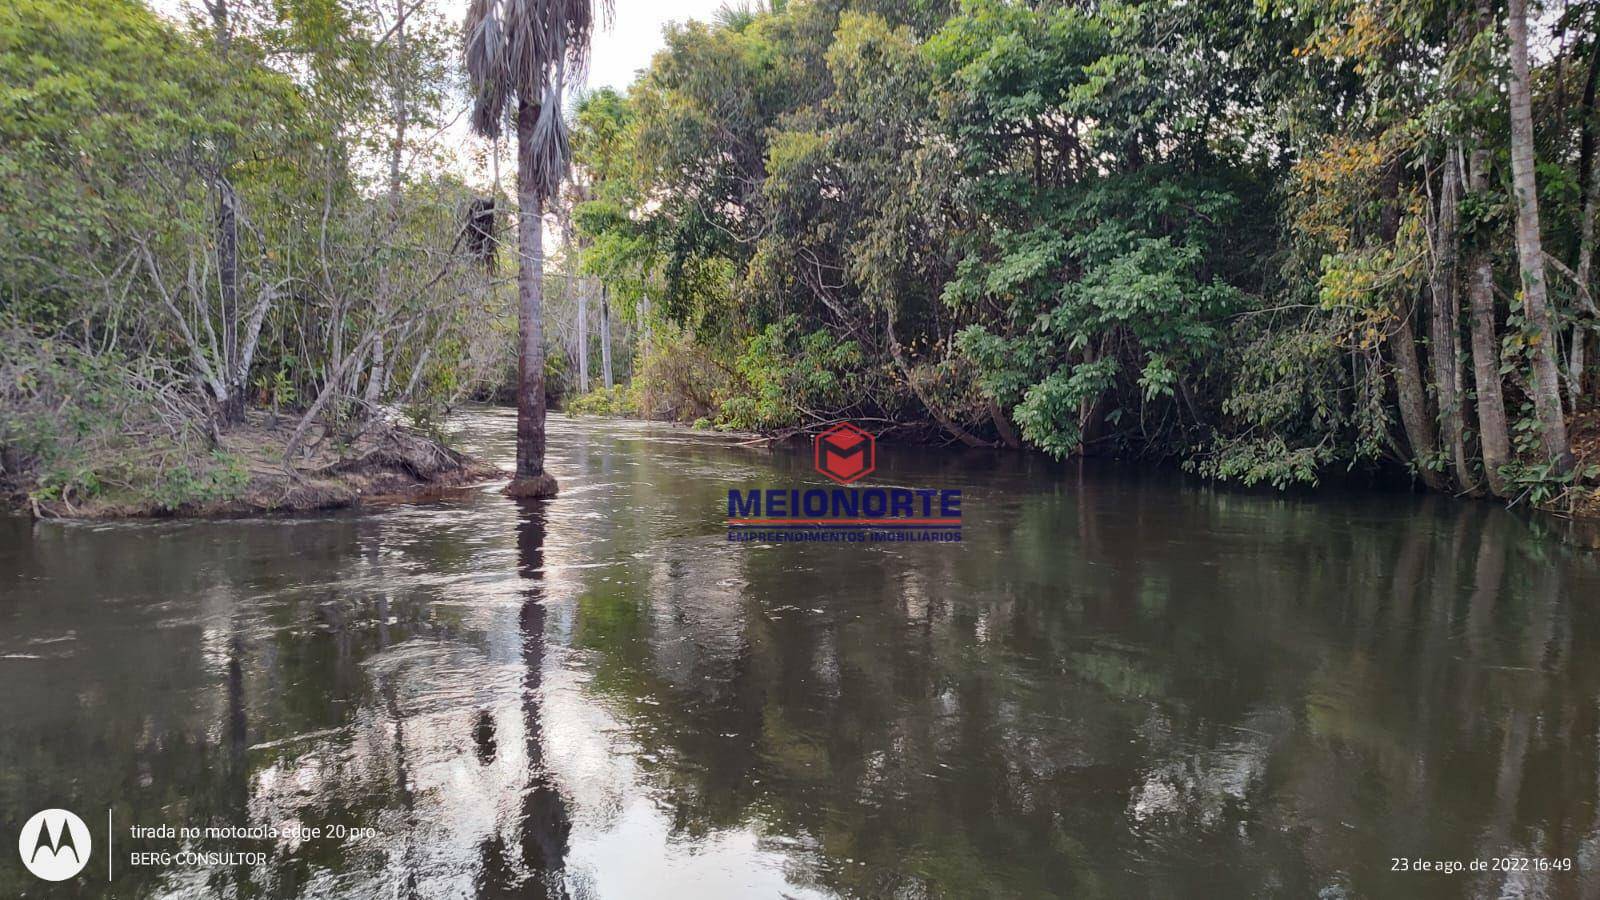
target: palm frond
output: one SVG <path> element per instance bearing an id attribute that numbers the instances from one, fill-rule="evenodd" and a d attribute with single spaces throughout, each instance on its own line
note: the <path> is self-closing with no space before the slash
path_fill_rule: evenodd
<path id="1" fill-rule="evenodd" d="M 569 130 L 562 112 L 559 88 L 552 83 L 539 107 L 530 139 L 519 146 L 522 162 L 522 170 L 529 175 L 532 186 L 543 200 L 555 196 L 566 173 L 570 154 L 570 141 Z"/>
<path id="2" fill-rule="evenodd" d="M 608 22 L 613 14 L 612 0 L 470 0 L 465 26 L 465 63 L 473 93 L 472 128 L 481 135 L 498 137 L 509 114 L 534 117 L 528 133 L 519 135 L 520 177 L 528 177 L 530 185 L 547 199 L 555 195 L 565 174 L 569 156 L 568 133 L 561 101 L 570 73 L 581 73 L 587 68 L 590 42 L 596 20 L 596 2 Z"/>
<path id="3" fill-rule="evenodd" d="M 499 13 L 498 0 L 472 0 L 466 17 L 465 64 L 474 100 L 471 121 L 474 131 L 487 137 L 498 137 L 510 95 L 509 78 L 504 70 L 506 37 L 504 23 Z"/>

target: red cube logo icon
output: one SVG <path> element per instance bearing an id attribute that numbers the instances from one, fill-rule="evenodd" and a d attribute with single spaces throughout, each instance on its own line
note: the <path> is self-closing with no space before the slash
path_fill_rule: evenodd
<path id="1" fill-rule="evenodd" d="M 818 472 L 841 484 L 850 484 L 873 472 L 876 468 L 875 451 L 875 439 L 873 435 L 849 423 L 840 423 L 818 434 L 814 440 L 814 462 Z"/>

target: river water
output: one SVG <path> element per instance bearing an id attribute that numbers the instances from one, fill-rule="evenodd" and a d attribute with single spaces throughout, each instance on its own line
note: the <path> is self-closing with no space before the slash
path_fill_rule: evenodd
<path id="1" fill-rule="evenodd" d="M 1212 488 L 1182 475 L 1003 454 L 881 446 L 874 484 L 963 489 L 962 543 L 750 544 L 726 540 L 728 488 L 822 486 L 806 447 L 765 450 L 662 425 L 553 418 L 549 460 L 564 489 L 556 502 L 518 506 L 487 487 L 444 501 L 293 518 L 91 524 L 0 522 L 0 896 L 717 898 L 721 897 L 1600 896 L 1600 556 L 1568 548 L 1503 509 L 1439 498 L 1334 491 L 1293 497 Z M 96 836 L 91 866 L 54 887 L 25 873 L 10 849 L 24 820 L 45 806 L 76 810 Z M 510 465 L 512 412 L 475 409 L 451 420 L 465 448 Z M 180 837 L 131 837 L 131 827 L 172 826 Z M 260 855 L 194 860 L 181 850 Z M 1393 871 L 1420 861 L 1464 871 Z M 178 829 L 258 828 L 244 835 Z"/>

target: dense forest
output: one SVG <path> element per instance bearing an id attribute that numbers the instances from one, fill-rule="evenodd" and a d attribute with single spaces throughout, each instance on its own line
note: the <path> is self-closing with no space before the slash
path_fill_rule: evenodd
<path id="1" fill-rule="evenodd" d="M 596 93 L 578 107 L 576 159 L 593 183 L 575 211 L 585 267 L 661 319 L 630 398 L 642 411 L 740 428 L 781 429 L 842 416 L 925 428 L 940 440 L 1177 459 L 1206 476 L 1282 486 L 1398 462 L 1435 490 L 1551 501 L 1596 471 L 1573 450 L 1593 429 L 1595 101 L 1600 59 L 1594 4 L 1227 2 L 965 3 L 791 3 L 726 11 L 715 24 L 684 25 L 625 96 Z"/>
<path id="2" fill-rule="evenodd" d="M 280 427 L 285 460 L 393 418 L 427 430 L 455 403 L 517 393 L 519 233 L 541 244 L 542 395 L 574 412 L 616 412 L 785 435 L 846 417 L 902 439 L 1178 461 L 1205 477 L 1286 487 L 1349 471 L 1403 470 L 1430 489 L 1546 505 L 1586 502 L 1600 469 L 1594 260 L 1600 4 L 1273 2 L 775 2 L 669 27 L 665 46 L 626 92 L 580 89 L 582 51 L 555 57 L 549 144 L 538 209 L 520 210 L 506 96 L 484 119 L 484 80 L 471 70 L 474 23 L 496 4 L 367 0 L 204 0 L 152 9 L 134 0 L 11 0 L 0 20 L 0 478 L 37 503 L 134 492 L 168 508 L 239 489 L 253 466 L 220 437 L 241 424 Z"/>

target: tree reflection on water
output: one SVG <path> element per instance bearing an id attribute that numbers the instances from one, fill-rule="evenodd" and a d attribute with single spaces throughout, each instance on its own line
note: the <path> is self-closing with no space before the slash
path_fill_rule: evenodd
<path id="1" fill-rule="evenodd" d="M 1324 493 L 1313 499 L 1214 490 L 1177 477 L 1009 457 L 884 453 L 885 478 L 912 485 L 960 484 L 967 492 L 967 540 L 957 547 L 729 545 L 717 526 L 727 484 L 803 482 L 804 454 L 755 455 L 713 438 L 558 419 L 551 452 L 567 493 L 549 504 L 516 506 L 495 495 L 346 516 L 89 529 L 5 524 L 0 532 L 0 594 L 0 831 L 48 803 L 87 812 L 113 804 L 117 823 L 370 826 L 372 837 L 270 843 L 266 868 L 217 871 L 116 867 L 118 896 L 1120 896 L 1154 894 L 1585 897 L 1600 887 L 1600 620 L 1586 608 L 1600 593 L 1600 562 L 1547 540 L 1529 522 L 1484 506 L 1384 494 Z M 1574 859 L 1577 871 L 1396 876 L 1392 856 L 1467 860 L 1502 855 Z M 0 897 L 29 888 L 0 866 Z M 468 427 L 499 435 L 504 423 L 484 413 Z M 119 839 L 118 853 L 173 847 Z"/>
<path id="2" fill-rule="evenodd" d="M 482 847 L 483 869 L 477 883 L 479 897 L 567 898 L 562 871 L 571 827 L 563 799 L 544 761 L 541 684 L 544 665 L 546 598 L 543 583 L 543 548 L 546 532 L 546 501 L 534 500 L 518 501 L 517 545 L 519 573 L 527 584 L 519 615 L 523 662 L 522 709 L 528 776 L 517 825 L 520 868 L 510 864 L 500 833 L 485 840 Z"/>

